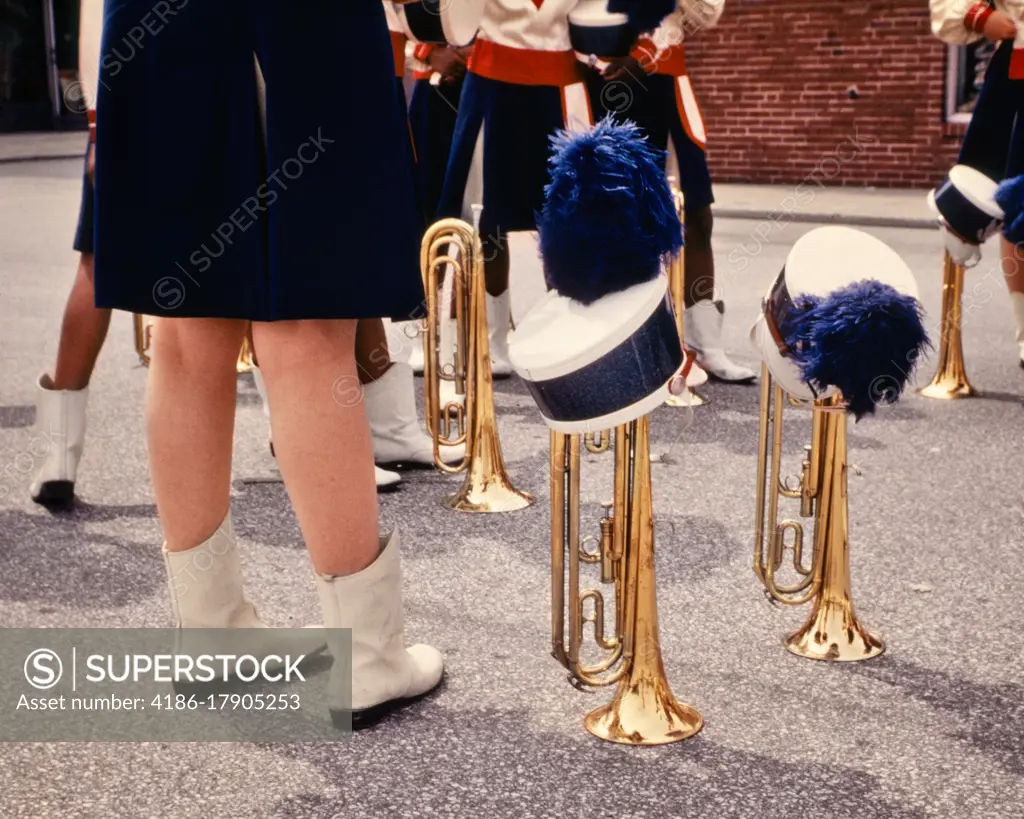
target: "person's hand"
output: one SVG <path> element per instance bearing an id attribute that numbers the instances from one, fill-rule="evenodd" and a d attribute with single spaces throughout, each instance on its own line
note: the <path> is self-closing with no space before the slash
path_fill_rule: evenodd
<path id="1" fill-rule="evenodd" d="M 644 74 L 644 71 L 636 59 L 631 56 L 617 58 L 611 58 L 607 60 L 608 66 L 603 70 L 602 75 L 605 80 L 627 79 L 631 77 L 638 77 Z"/>
<path id="2" fill-rule="evenodd" d="M 466 60 L 458 50 L 446 47 L 434 48 L 428 58 L 428 62 L 433 71 L 439 73 L 445 82 L 452 82 L 462 77 L 466 70 Z"/>
<path id="3" fill-rule="evenodd" d="M 1016 35 L 1016 26 L 1012 20 L 1005 12 L 999 11 L 994 11 L 985 22 L 983 30 L 984 36 L 990 40 L 998 42 L 1002 40 L 1013 39 Z"/>
<path id="4" fill-rule="evenodd" d="M 91 142 L 88 147 L 87 158 L 87 173 L 91 184 L 94 184 L 95 159 L 95 145 Z"/>

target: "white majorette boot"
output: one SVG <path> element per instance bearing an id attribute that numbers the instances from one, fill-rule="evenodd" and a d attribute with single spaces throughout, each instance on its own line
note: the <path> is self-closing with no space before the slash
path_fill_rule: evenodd
<path id="1" fill-rule="evenodd" d="M 77 471 L 84 445 L 88 388 L 75 391 L 54 389 L 51 377 L 45 373 L 37 380 L 36 436 L 30 444 L 29 451 L 33 458 L 42 459 L 30 488 L 30 495 L 35 502 L 47 506 L 62 506 L 72 502 Z"/>
<path id="2" fill-rule="evenodd" d="M 230 510 L 221 525 L 206 541 L 186 551 L 170 552 L 164 548 L 163 553 L 176 628 L 184 630 L 178 636 L 176 650 L 184 654 L 202 654 L 215 647 L 214 635 L 204 635 L 202 629 L 261 629 L 260 635 L 244 632 L 231 645 L 233 653 L 263 656 L 282 653 L 313 655 L 327 647 L 321 633 L 294 629 L 274 629 L 261 619 L 255 607 L 244 592 L 239 555 Z"/>
<path id="3" fill-rule="evenodd" d="M 487 318 L 490 353 L 492 369 L 492 376 L 496 378 L 504 378 L 510 376 L 513 371 L 508 352 L 508 336 L 510 329 L 510 292 L 507 288 L 501 295 L 497 296 L 486 295 Z"/>
<path id="4" fill-rule="evenodd" d="M 375 482 L 378 490 L 392 490 L 401 482 L 401 477 L 398 473 L 381 469 L 375 466 Z M 253 367 L 251 371 L 253 375 L 255 385 L 260 396 L 265 417 L 270 421 L 269 403 L 266 390 L 266 386 L 258 367 Z M 268 432 L 269 447 L 272 456 L 276 457 L 271 433 Z"/>
<path id="5" fill-rule="evenodd" d="M 1020 366 L 1024 369 L 1024 293 L 1010 291 L 1010 296 L 1011 306 L 1015 320 L 1016 330 L 1015 338 L 1019 350 Z"/>
<path id="6" fill-rule="evenodd" d="M 684 316 L 686 346 L 696 353 L 696 362 L 712 377 L 721 381 L 738 383 L 754 381 L 756 374 L 753 370 L 733 363 L 726 354 L 722 346 L 721 337 L 725 306 L 723 301 L 715 301 L 704 299 L 685 309 Z"/>
<path id="7" fill-rule="evenodd" d="M 337 659 L 345 645 L 335 646 L 328 634 L 328 644 L 335 657 L 329 684 L 331 717 L 339 727 L 345 725 L 350 713 L 353 730 L 370 727 L 390 712 L 411 702 L 435 689 L 441 681 L 444 669 L 443 657 L 436 648 L 422 644 L 405 647 L 399 536 L 396 529 L 388 538 L 381 537 L 381 552 L 374 563 L 356 574 L 340 577 L 317 576 L 316 581 L 324 617 L 324 627 L 330 629 L 351 629 L 351 703 L 345 703 L 340 695 L 341 682 L 336 680 L 335 673 L 349 666 Z"/>
<path id="8" fill-rule="evenodd" d="M 413 374 L 409 364 L 394 361 L 387 371 L 378 379 L 363 386 L 363 395 L 372 437 L 375 462 L 384 464 L 399 463 L 434 466 L 433 441 L 419 422 L 415 403 Z M 440 447 L 441 456 L 446 463 L 454 463 L 462 459 L 465 453 L 465 445 Z"/>

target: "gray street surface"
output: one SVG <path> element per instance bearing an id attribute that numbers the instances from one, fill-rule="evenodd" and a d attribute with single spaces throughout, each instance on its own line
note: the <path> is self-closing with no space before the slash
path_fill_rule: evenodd
<path id="1" fill-rule="evenodd" d="M 574 691 L 549 653 L 548 434 L 523 386 L 514 379 L 495 385 L 502 444 L 512 481 L 538 498 L 529 510 L 494 516 L 466 516 L 440 506 L 459 481 L 429 472 L 408 472 L 400 491 L 381 497 L 381 523 L 402 529 L 409 637 L 438 645 L 448 659 L 447 683 L 436 696 L 369 732 L 332 744 L 17 744 L 0 748 L 0 817 L 7 819 L 316 819 L 650 817 L 880 819 L 1013 819 L 1024 814 L 1024 662 L 1020 640 L 1024 574 L 1024 372 L 1018 367 L 1008 304 L 992 246 L 981 267 L 968 274 L 964 336 L 969 376 L 985 397 L 946 403 L 908 394 L 900 405 L 850 426 L 849 481 L 854 599 L 863 622 L 886 639 L 887 653 L 866 663 L 828 666 L 784 652 L 779 636 L 801 624 L 807 610 L 777 610 L 766 602 L 751 570 L 758 388 L 708 385 L 709 404 L 692 412 L 663 407 L 652 415 L 653 450 L 668 456 L 653 466 L 659 603 L 665 668 L 676 695 L 703 712 L 704 732 L 681 744 L 643 750 L 601 743 L 582 730 L 582 717 L 612 695 Z M 171 624 L 157 517 L 148 483 L 142 412 L 146 373 L 134 356 L 129 315 L 117 315 L 92 384 L 86 452 L 79 474 L 80 504 L 71 514 L 52 515 L 28 500 L 29 475 L 17 470 L 33 439 L 35 378 L 53 364 L 64 301 L 76 266 L 71 244 L 79 197 L 80 160 L 0 164 L 0 471 L 0 588 L 0 627 L 153 627 Z M 308 560 L 266 441 L 267 429 L 250 376 L 239 378 L 233 500 L 249 593 L 277 625 L 320 620 Z M 715 235 L 720 287 L 727 302 L 726 346 L 739 361 L 754 362 L 745 332 L 793 240 L 813 226 L 791 220 L 719 219 Z M 901 253 L 915 272 L 937 345 L 941 278 L 939 235 L 931 229 L 867 227 Z M 592 455 L 584 467 L 584 519 L 596 534 L 599 502 L 611 496 L 610 459 Z M 792 412 L 784 450 L 794 471 L 809 430 L 808 416 Z M 519 309 L 538 293 L 539 282 L 512 271 L 514 298 Z M 900 212 L 900 203 L 877 192 L 877 213 Z M 790 191 L 779 187 L 766 210 L 780 209 Z M 932 377 L 930 358 L 921 365 L 919 383 Z"/>

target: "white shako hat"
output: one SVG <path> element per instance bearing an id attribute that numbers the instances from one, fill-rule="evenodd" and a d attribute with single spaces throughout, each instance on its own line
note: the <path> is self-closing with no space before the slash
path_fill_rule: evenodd
<path id="1" fill-rule="evenodd" d="M 966 165 L 955 165 L 942 183 L 928 194 L 928 206 L 937 217 L 943 234 L 944 247 L 958 265 L 971 266 L 981 259 L 980 245 L 999 229 L 1004 217 L 1003 211 L 996 201 L 997 182 L 976 169 Z"/>
<path id="2" fill-rule="evenodd" d="M 653 147 L 632 123 L 617 123 L 608 117 L 586 132 L 561 132 L 555 139 L 544 208 L 538 220 L 540 252 L 549 293 L 525 316 L 509 339 L 509 360 L 527 385 L 550 429 L 566 433 L 595 431 L 630 422 L 658 407 L 669 394 L 668 384 L 684 369 L 684 353 L 667 292 L 667 279 L 662 269 L 665 256 L 678 252 L 682 244 L 682 229 L 673 197 L 659 163 L 664 153 Z"/>
<path id="3" fill-rule="evenodd" d="M 806 232 L 792 247 L 785 264 L 763 299 L 762 308 L 750 332 L 751 341 L 768 367 L 774 380 L 794 398 L 811 400 L 834 395 L 848 376 L 856 380 L 847 384 L 845 398 L 857 415 L 874 410 L 867 407 L 868 393 L 873 393 L 874 403 L 894 403 L 913 369 L 919 352 L 928 344 L 921 318 L 917 284 L 908 266 L 892 248 L 865 232 L 841 226 L 827 226 Z M 817 350 L 805 349 L 809 320 L 817 320 L 828 341 Z M 807 380 L 808 360 L 825 356 L 817 372 L 831 372 L 836 376 L 825 383 L 812 384 Z M 804 311 L 811 305 L 818 306 L 813 314 Z M 830 361 L 829 350 L 836 352 Z"/>

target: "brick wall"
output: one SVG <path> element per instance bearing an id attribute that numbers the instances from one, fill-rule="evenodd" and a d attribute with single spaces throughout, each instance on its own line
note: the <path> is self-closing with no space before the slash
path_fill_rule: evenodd
<path id="1" fill-rule="evenodd" d="M 825 184 L 900 187 L 931 187 L 940 179 L 954 162 L 964 127 L 944 123 L 944 83 L 947 47 L 930 34 L 926 0 L 883 0 L 858 4 L 833 0 L 728 0 L 718 27 L 695 35 L 687 42 L 687 62 L 709 134 L 708 154 L 714 179 L 725 182 L 797 183 L 810 177 Z"/>

